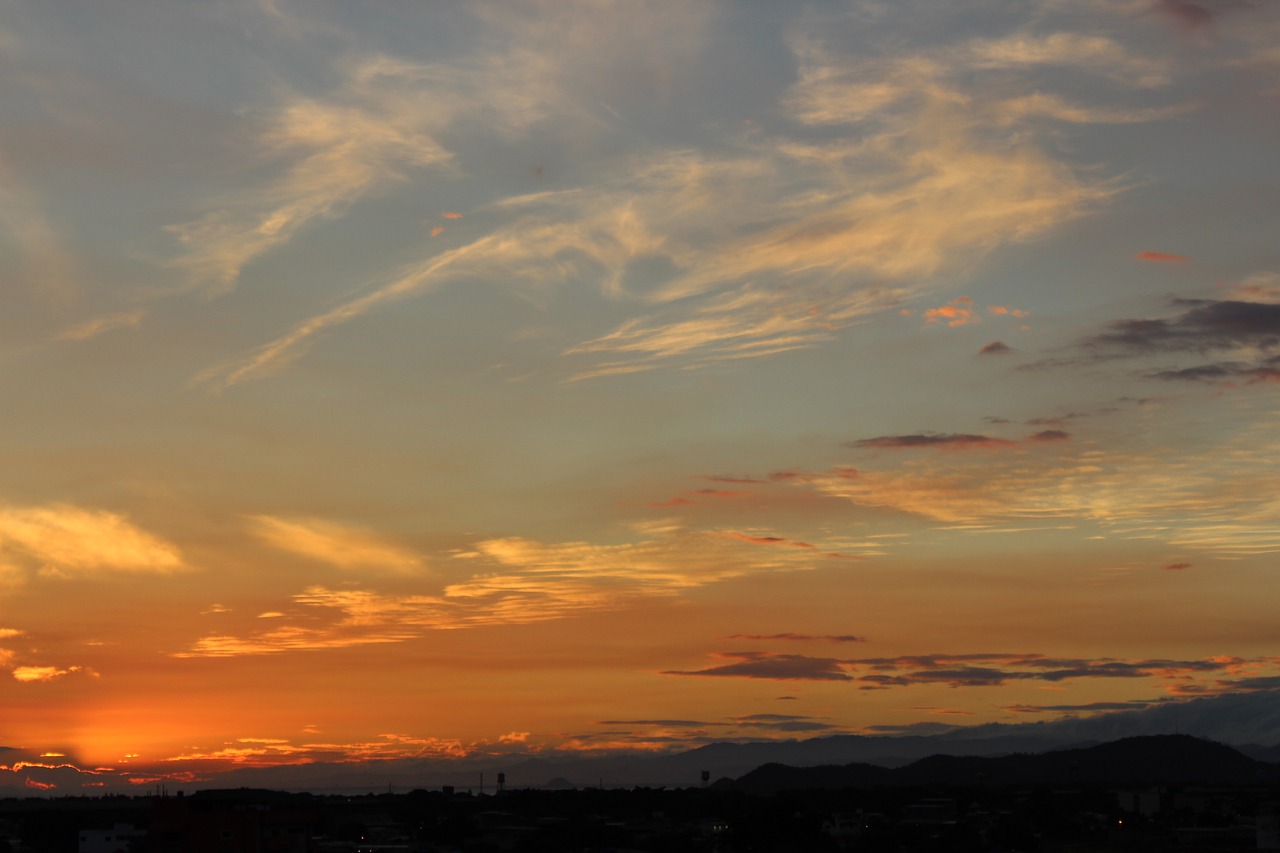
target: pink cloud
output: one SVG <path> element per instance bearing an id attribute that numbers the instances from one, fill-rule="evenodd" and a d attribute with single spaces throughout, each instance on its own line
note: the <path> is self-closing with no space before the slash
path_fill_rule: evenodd
<path id="1" fill-rule="evenodd" d="M 980 317 L 971 307 L 973 302 L 971 298 L 964 296 L 960 296 L 943 306 L 924 310 L 923 315 L 927 324 L 935 324 L 944 322 L 951 327 L 955 327 L 973 323 L 980 322 Z"/>
<path id="2" fill-rule="evenodd" d="M 1141 251 L 1135 254 L 1135 259 L 1151 262 L 1162 263 L 1188 263 L 1191 259 L 1186 256 L 1176 254 L 1154 251 Z"/>

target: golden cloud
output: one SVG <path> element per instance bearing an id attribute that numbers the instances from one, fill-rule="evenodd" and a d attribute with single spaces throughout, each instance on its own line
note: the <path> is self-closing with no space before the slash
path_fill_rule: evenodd
<path id="1" fill-rule="evenodd" d="M 41 573 L 52 576 L 110 571 L 125 572 L 173 573 L 184 568 L 179 551 L 173 544 L 140 529 L 123 516 L 111 512 L 90 510 L 65 503 L 33 508 L 11 507 L 0 509 L 0 547 L 40 564 Z"/>
<path id="2" fill-rule="evenodd" d="M 810 570 L 829 555 L 808 547 L 777 549 L 759 547 L 756 541 L 735 531 L 688 531 L 669 527 L 654 531 L 651 538 L 638 542 L 604 545 L 585 542 L 547 543 L 519 537 L 485 540 L 454 557 L 483 569 L 469 579 L 446 585 L 438 595 L 313 586 L 293 596 L 293 602 L 310 609 L 307 626 L 289 625 L 244 636 L 214 635 L 201 638 L 178 657 L 212 656 L 217 657 L 403 642 L 431 631 L 496 625 L 528 624 L 567 618 L 577 613 L 625 608 L 642 598 L 669 598 L 706 585 L 756 573 Z"/>
<path id="3" fill-rule="evenodd" d="M 408 550 L 386 542 L 370 531 L 313 518 L 287 519 L 264 515 L 251 517 L 253 532 L 269 545 L 347 570 L 371 569 L 394 572 L 415 572 L 422 568 L 422 560 L 420 556 Z"/>

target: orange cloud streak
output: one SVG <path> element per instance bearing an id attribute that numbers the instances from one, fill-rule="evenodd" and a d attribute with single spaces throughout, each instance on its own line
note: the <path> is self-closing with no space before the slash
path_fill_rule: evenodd
<path id="1" fill-rule="evenodd" d="M 1153 251 L 1141 251 L 1135 254 L 1136 259 L 1144 261 L 1160 263 L 1188 263 L 1191 259 L 1186 256 L 1176 254 Z"/>

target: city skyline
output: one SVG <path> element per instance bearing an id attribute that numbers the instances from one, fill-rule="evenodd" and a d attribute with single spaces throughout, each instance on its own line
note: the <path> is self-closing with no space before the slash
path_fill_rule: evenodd
<path id="1" fill-rule="evenodd" d="M 1280 410 L 1280 7 L 1232 0 L 731 3 L 559 2 L 376 5 L 250 0 L 221 4 L 107 3 L 71 8 L 17 0 L 1 4 L 0 241 L 0 431 L 0 746 L 5 785 L 46 785 L 30 766 L 68 764 L 85 792 L 98 772 L 144 785 L 209 779 L 239 767 L 524 753 L 680 750 L 715 741 L 943 731 L 950 726 L 1057 720 L 1279 688 Z"/>

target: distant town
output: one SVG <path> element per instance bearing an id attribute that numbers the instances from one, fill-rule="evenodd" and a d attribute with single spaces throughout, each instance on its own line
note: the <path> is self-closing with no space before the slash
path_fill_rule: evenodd
<path id="1" fill-rule="evenodd" d="M 506 788 L 503 776 L 495 776 L 483 792 L 452 787 L 354 795 L 239 788 L 186 792 L 158 790 L 146 795 L 12 797 L 0 800 L 0 853 L 481 853 L 535 851 L 626 853 L 633 851 L 780 851 L 948 851 L 952 853 L 1066 853 L 1070 851 L 1215 851 L 1280 850 L 1280 765 L 1252 759 L 1227 746 L 1185 735 L 1130 738 L 1081 749 L 990 757 L 932 756 L 895 769 L 858 764 L 793 767 L 768 764 L 736 779 L 705 780 L 685 788 L 575 786 L 562 778 L 537 787 Z"/>

